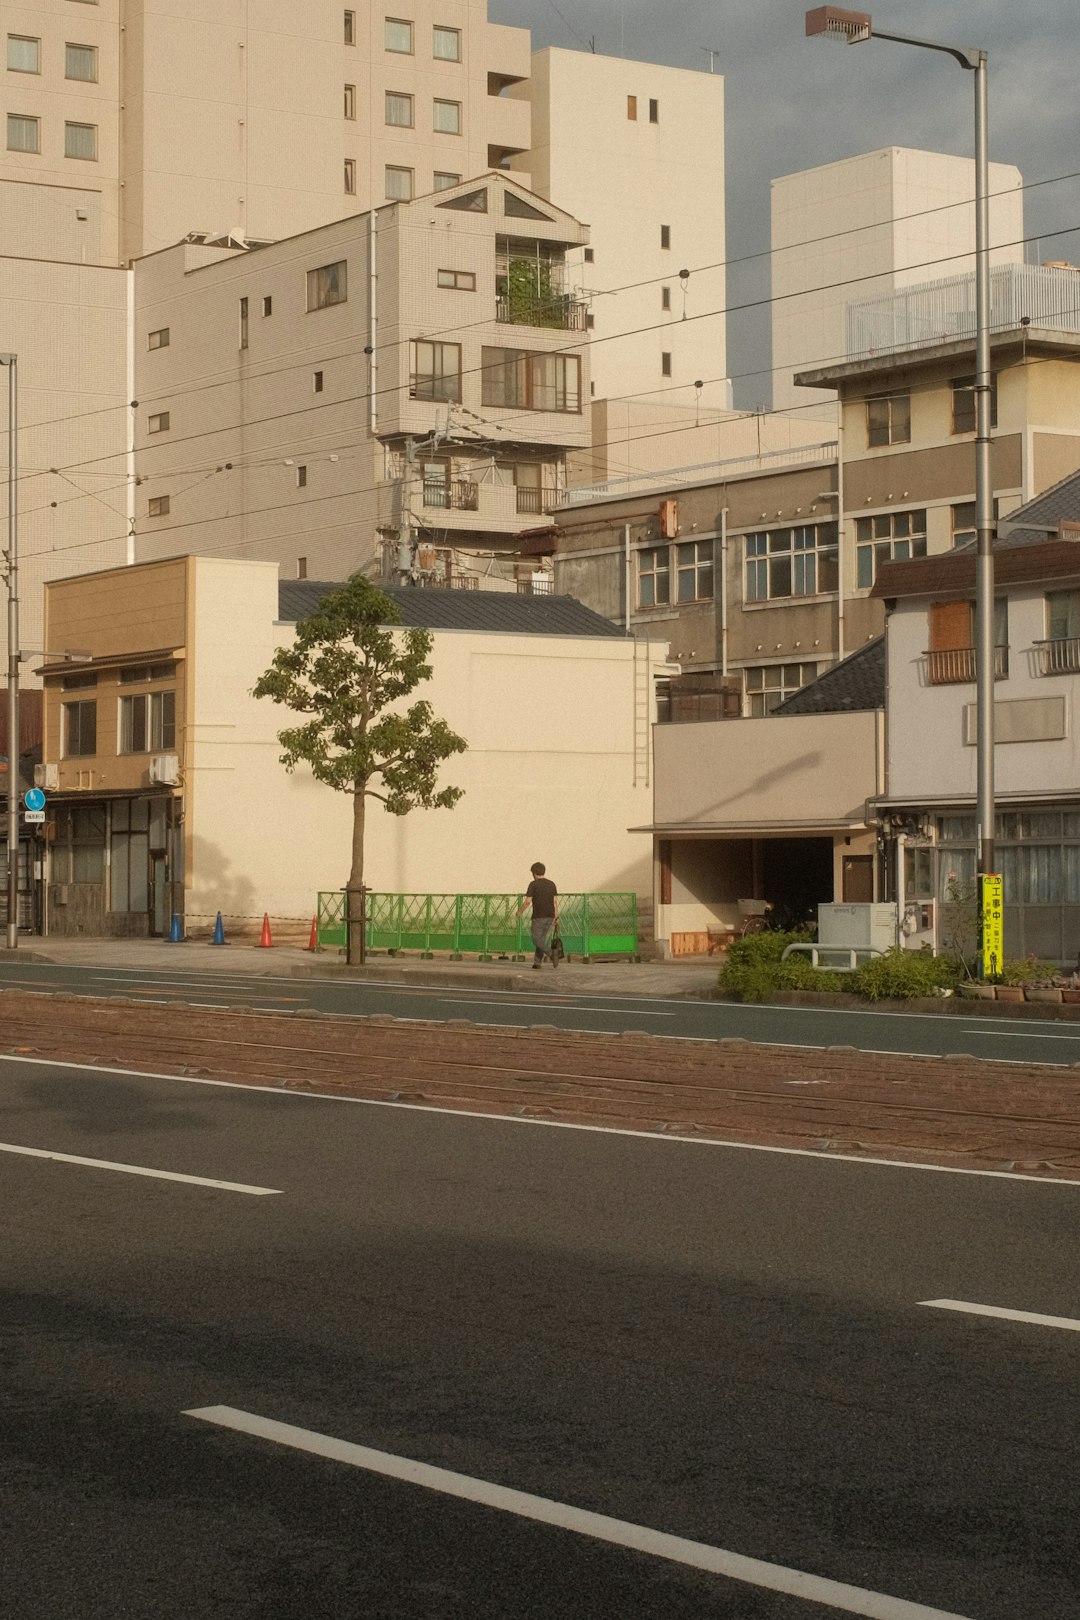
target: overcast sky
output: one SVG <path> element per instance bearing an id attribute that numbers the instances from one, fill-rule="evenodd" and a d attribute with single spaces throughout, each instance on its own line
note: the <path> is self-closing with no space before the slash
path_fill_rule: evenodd
<path id="1" fill-rule="evenodd" d="M 804 6 L 770 0 L 489 0 L 490 18 L 532 29 L 534 47 L 594 48 L 601 53 L 708 71 L 707 46 L 717 50 L 716 69 L 726 80 L 728 254 L 733 258 L 768 250 L 770 178 L 891 145 L 973 155 L 973 77 L 946 58 L 885 42 L 846 46 L 804 38 Z M 1076 93 L 1080 32 L 1076 0 L 891 0 L 873 13 L 880 27 L 898 33 L 981 47 L 989 52 L 990 158 L 1019 166 L 1027 186 L 1080 170 Z M 1039 236 L 1027 257 L 1080 259 L 1080 224 L 1080 180 L 1034 186 L 1025 195 L 1026 234 Z M 729 359 L 737 403 L 748 406 L 768 400 L 767 378 L 752 375 L 768 365 L 768 315 L 749 312 L 729 317 Z M 731 267 L 729 303 L 760 297 L 768 291 L 766 258 Z"/>

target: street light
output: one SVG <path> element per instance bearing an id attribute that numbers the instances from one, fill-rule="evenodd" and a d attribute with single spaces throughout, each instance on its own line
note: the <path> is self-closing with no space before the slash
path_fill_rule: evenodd
<path id="1" fill-rule="evenodd" d="M 975 108 L 975 207 L 976 241 L 975 468 L 977 546 L 975 643 L 977 691 L 977 860 L 980 879 L 995 871 L 994 747 L 994 575 L 991 455 L 990 450 L 990 282 L 989 263 L 987 53 L 980 49 L 944 44 L 874 29 L 870 14 L 826 6 L 805 13 L 806 36 L 831 38 L 850 44 L 876 38 L 948 54 L 963 68 L 974 72 Z"/>
<path id="2" fill-rule="evenodd" d="M 18 943 L 18 867 L 19 845 L 18 775 L 19 755 L 19 622 L 17 576 L 17 354 L 0 352 L 0 365 L 8 370 L 8 489 L 6 571 L 7 593 L 7 660 L 8 790 L 6 836 L 8 865 L 7 882 L 7 947 L 14 950 Z"/>

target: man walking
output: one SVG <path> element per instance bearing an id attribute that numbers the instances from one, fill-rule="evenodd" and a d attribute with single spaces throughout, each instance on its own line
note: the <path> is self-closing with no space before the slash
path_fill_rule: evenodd
<path id="1" fill-rule="evenodd" d="M 547 877 L 544 863 L 536 862 L 531 867 L 532 878 L 521 905 L 516 909 L 519 916 L 531 902 L 531 933 L 534 949 L 533 970 L 540 970 L 545 955 L 549 955 L 553 968 L 559 965 L 552 944 L 558 918 L 557 888 Z"/>

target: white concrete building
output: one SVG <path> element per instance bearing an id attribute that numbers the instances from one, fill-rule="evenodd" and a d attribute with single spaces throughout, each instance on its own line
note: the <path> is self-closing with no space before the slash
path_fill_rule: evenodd
<path id="1" fill-rule="evenodd" d="M 773 179 L 771 186 L 771 258 L 773 407 L 779 409 L 821 402 L 821 392 L 795 386 L 795 372 L 843 363 L 846 356 L 845 306 L 852 300 L 895 292 L 913 284 L 970 272 L 974 262 L 974 164 L 969 158 L 891 147 Z M 1021 173 L 1012 165 L 990 164 L 990 232 L 993 264 L 1023 263 L 1023 197 Z"/>
<path id="2" fill-rule="evenodd" d="M 0 215 L 5 221 L 5 252 L 46 256 L 50 239 L 86 262 L 122 264 L 197 231 L 262 239 L 286 237 L 393 197 L 417 196 L 510 160 L 529 147 L 529 107 L 500 95 L 529 72 L 529 34 L 488 22 L 486 0 L 411 0 L 400 18 L 365 0 L 343 9 L 335 0 L 278 0 L 269 4 L 208 7 L 199 0 L 17 0 L 4 6 L 4 149 L 0 154 Z"/>
<path id="3" fill-rule="evenodd" d="M 724 81 L 722 76 L 555 48 L 534 52 L 530 75 L 509 89 L 507 96 L 532 107 L 532 143 L 529 153 L 511 162 L 530 169 L 534 189 L 590 226 L 590 243 L 573 267 L 593 316 L 593 390 L 596 398 L 657 397 L 672 403 L 723 408 L 731 405 L 726 353 L 726 286 Z"/>

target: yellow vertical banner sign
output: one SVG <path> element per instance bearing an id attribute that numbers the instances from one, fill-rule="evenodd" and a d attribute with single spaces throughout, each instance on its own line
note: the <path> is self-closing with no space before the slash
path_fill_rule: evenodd
<path id="1" fill-rule="evenodd" d="M 1003 882 L 1001 874 L 983 874 L 980 879 L 980 978 L 993 978 L 1001 972 L 1003 957 Z"/>

